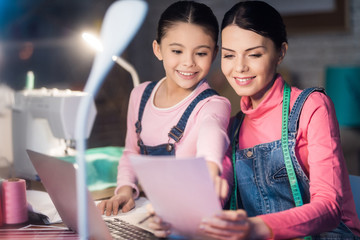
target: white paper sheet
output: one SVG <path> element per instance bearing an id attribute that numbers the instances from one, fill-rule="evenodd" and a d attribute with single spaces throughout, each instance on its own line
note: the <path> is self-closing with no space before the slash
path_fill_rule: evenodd
<path id="1" fill-rule="evenodd" d="M 132 155 L 130 158 L 141 185 L 157 214 L 172 225 L 174 231 L 179 234 L 185 236 L 194 236 L 198 235 L 198 228 L 202 218 L 213 215 L 221 211 L 221 205 L 214 188 L 205 160 L 202 158 L 193 158 L 177 159 L 173 157 L 161 156 L 144 156 Z"/>
<path id="2" fill-rule="evenodd" d="M 62 222 L 61 218 L 56 209 L 48 193 L 46 192 L 34 190 L 27 190 L 26 192 L 26 196 L 28 204 L 28 209 L 36 213 L 39 213 L 44 215 L 48 217 L 48 224 L 52 224 Z"/>
<path id="3" fill-rule="evenodd" d="M 48 217 L 48 224 L 61 223 L 62 220 L 55 207 L 48 193 L 47 192 L 32 190 L 27 190 L 26 193 L 28 205 L 29 210 L 33 211 L 33 212 L 42 214 Z M 119 218 L 132 224 L 143 228 L 149 231 L 153 231 L 147 227 L 147 222 L 142 224 L 138 224 L 138 222 L 148 215 L 146 205 L 150 204 L 149 200 L 143 197 L 139 197 L 135 202 L 135 208 L 126 213 L 119 212 L 118 215 L 114 215 L 108 216 L 103 215 L 103 219 Z M 95 204 L 99 203 L 101 201 L 95 201 Z"/>

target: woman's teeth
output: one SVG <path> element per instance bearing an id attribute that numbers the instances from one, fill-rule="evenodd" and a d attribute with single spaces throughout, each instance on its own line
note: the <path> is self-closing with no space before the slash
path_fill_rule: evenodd
<path id="1" fill-rule="evenodd" d="M 251 77 L 249 78 L 245 78 L 239 79 L 241 78 L 235 78 L 240 82 L 245 82 L 250 80 L 254 78 L 255 77 Z"/>

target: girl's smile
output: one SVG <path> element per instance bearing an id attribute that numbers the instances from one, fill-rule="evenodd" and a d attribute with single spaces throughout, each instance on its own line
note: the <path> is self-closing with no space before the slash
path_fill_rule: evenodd
<path id="1" fill-rule="evenodd" d="M 180 77 L 186 80 L 190 80 L 196 77 L 198 73 L 199 72 L 188 72 L 176 70 L 178 71 L 176 71 Z"/>

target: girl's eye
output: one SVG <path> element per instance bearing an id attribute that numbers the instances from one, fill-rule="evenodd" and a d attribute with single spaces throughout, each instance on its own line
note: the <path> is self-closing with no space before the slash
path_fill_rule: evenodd
<path id="1" fill-rule="evenodd" d="M 199 56 L 207 56 L 209 54 L 205 52 L 200 52 L 196 54 Z"/>
<path id="2" fill-rule="evenodd" d="M 172 50 L 173 53 L 177 54 L 181 54 L 183 52 L 179 50 Z"/>

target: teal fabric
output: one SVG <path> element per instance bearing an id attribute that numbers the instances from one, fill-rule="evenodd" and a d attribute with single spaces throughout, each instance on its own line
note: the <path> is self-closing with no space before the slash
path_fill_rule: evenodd
<path id="1" fill-rule="evenodd" d="M 90 191 L 100 190 L 116 186 L 117 174 L 117 168 L 119 160 L 123 153 L 123 147 L 116 147 L 110 146 L 108 147 L 104 147 L 87 149 L 85 153 L 87 172 L 87 185 Z M 60 158 L 61 159 L 72 163 L 76 163 L 76 156 L 68 156 Z"/>
<path id="2" fill-rule="evenodd" d="M 328 95 L 334 103 L 335 108 L 338 121 L 340 126 L 349 127 L 360 127 L 360 66 L 329 66 L 326 70 L 325 88 Z"/>

